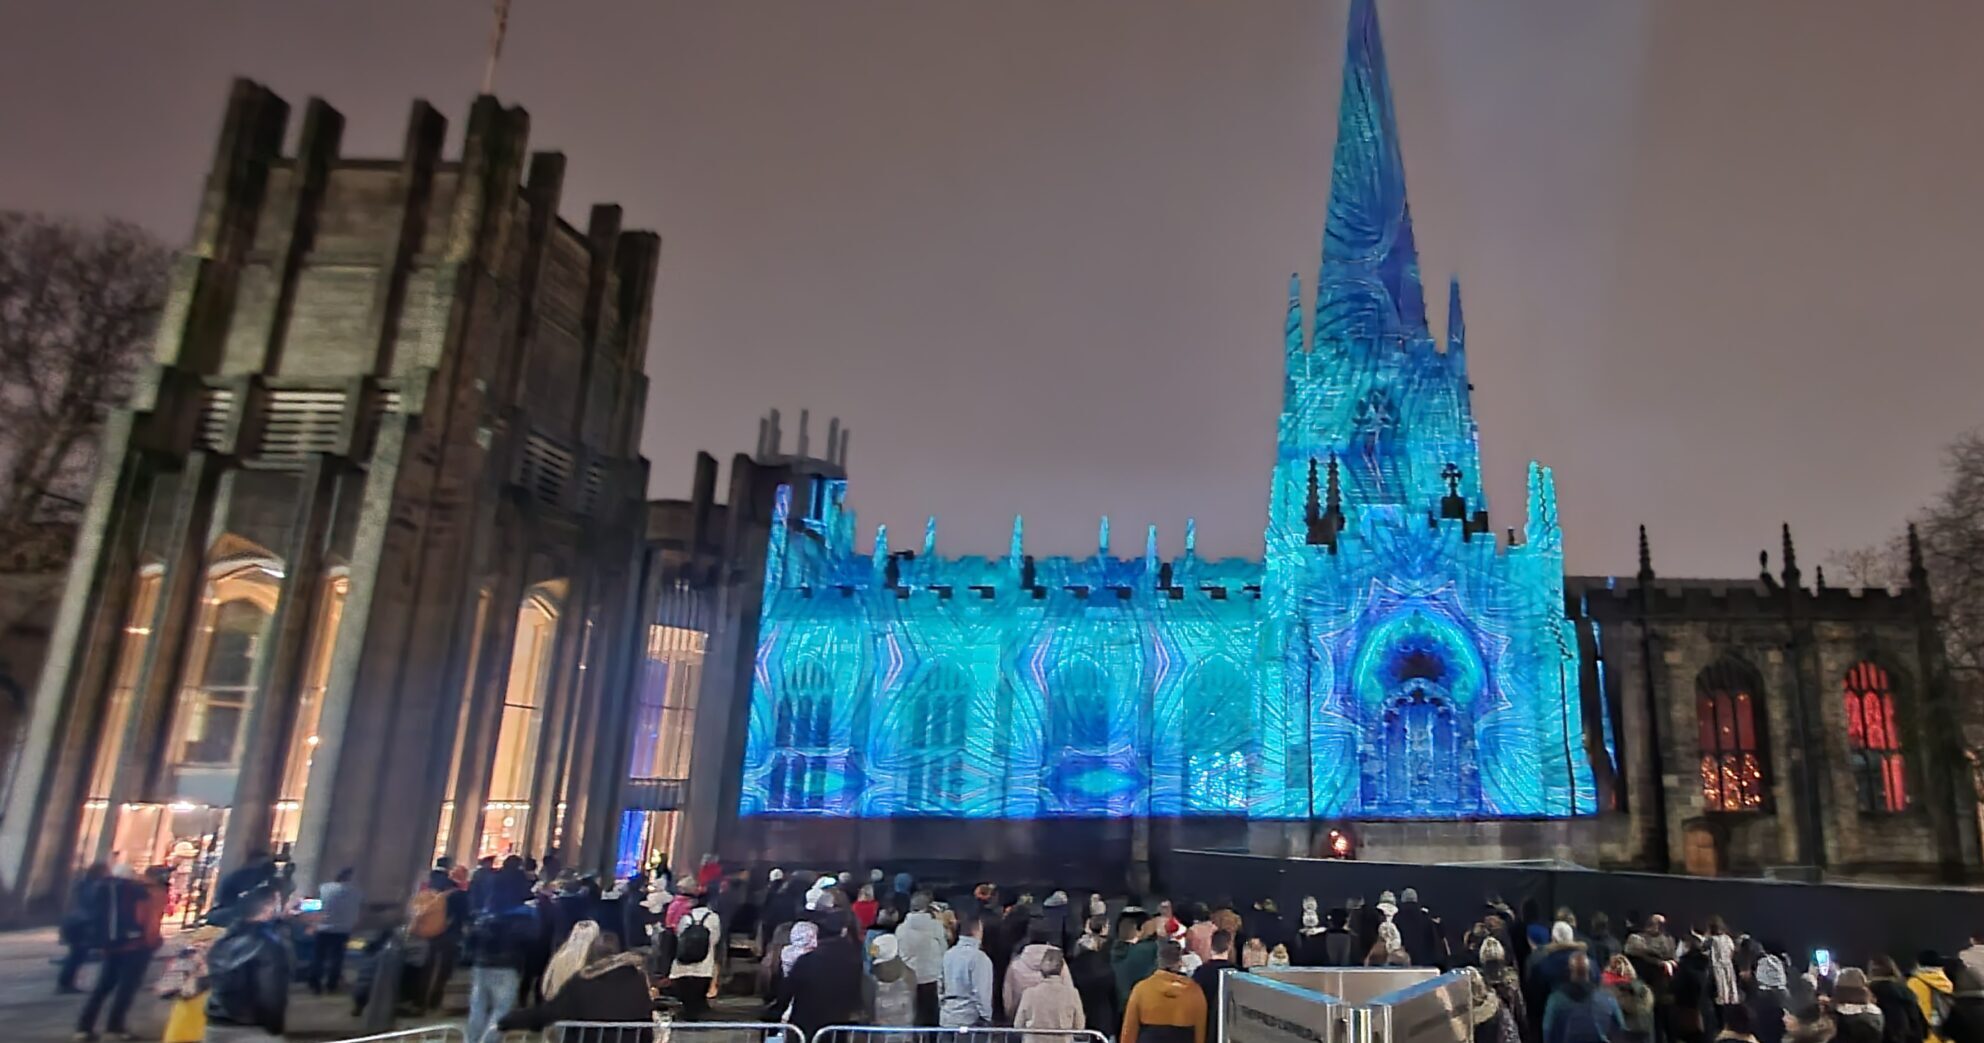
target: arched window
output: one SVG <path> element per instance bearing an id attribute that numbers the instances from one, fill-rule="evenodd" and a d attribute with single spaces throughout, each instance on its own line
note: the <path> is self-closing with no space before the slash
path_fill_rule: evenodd
<path id="1" fill-rule="evenodd" d="M 970 674 L 954 664 L 938 663 L 928 667 L 916 685 L 902 723 L 905 753 L 908 763 L 905 791 L 906 811 L 922 813 L 957 813 L 963 800 L 966 723 L 972 695 Z"/>
<path id="2" fill-rule="evenodd" d="M 1765 736 L 1766 716 L 1758 705 L 1762 689 L 1753 671 L 1738 663 L 1724 660 L 1705 669 L 1696 678 L 1698 722 L 1701 752 L 1701 773 L 1704 808 L 1711 812 L 1759 812 L 1767 809 L 1769 786 Z"/>
<path id="3" fill-rule="evenodd" d="M 1108 682 L 1100 668 L 1085 660 L 1077 660 L 1056 670 L 1050 679 L 1049 734 L 1050 752 L 1104 753 L 1110 745 L 1111 729 Z"/>
<path id="4" fill-rule="evenodd" d="M 771 778 L 770 805 L 780 810 L 815 810 L 823 807 L 828 770 L 825 755 L 832 742 L 832 677 L 822 662 L 808 658 L 790 667 L 784 675 L 784 693 L 778 704 L 775 743 L 784 748 Z"/>
<path id="5" fill-rule="evenodd" d="M 241 754 L 241 729 L 256 688 L 256 665 L 265 651 L 266 629 L 278 601 L 282 574 L 275 564 L 261 561 L 242 563 L 237 561 L 215 565 L 209 579 L 192 661 L 198 664 L 197 683 L 189 683 L 181 693 L 173 758 L 175 765 L 194 767 L 235 767 Z"/>
<path id="6" fill-rule="evenodd" d="M 1244 813 L 1246 809 L 1248 768 L 1247 755 L 1252 743 L 1253 698 L 1248 678 L 1231 660 L 1211 659 L 1199 666 L 1186 684 L 1181 725 L 1185 764 L 1185 805 L 1192 813 Z"/>
<path id="7" fill-rule="evenodd" d="M 1896 812 L 1905 810 L 1908 804 L 1901 739 L 1896 724 L 1894 699 L 1888 673 L 1874 663 L 1862 661 L 1849 669 L 1844 678 L 1844 697 L 1850 762 L 1857 786 L 1859 808 L 1864 812 Z"/>

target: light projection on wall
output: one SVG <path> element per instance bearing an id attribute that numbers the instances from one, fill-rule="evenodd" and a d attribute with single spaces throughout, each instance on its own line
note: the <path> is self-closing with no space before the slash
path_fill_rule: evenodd
<path id="1" fill-rule="evenodd" d="M 934 519 L 918 552 L 890 552 L 885 530 L 862 552 L 842 481 L 780 491 L 771 543 L 744 762 L 741 814 L 885 817 L 1225 816 L 1264 819 L 1558 817 L 1596 812 L 1572 628 L 1565 616 L 1561 538 L 1551 472 L 1532 463 L 1521 539 L 1497 541 L 1481 494 L 1458 283 L 1452 287 L 1444 352 L 1428 328 L 1388 78 L 1372 2 L 1353 3 L 1323 256 L 1312 317 L 1292 278 L 1284 330 L 1285 380 L 1262 561 L 1200 559 L 1188 524 L 1184 557 L 1159 561 L 1154 526 L 1141 559 L 1111 557 L 1106 519 L 1091 557 L 1029 557 L 1020 519 L 1003 557 L 938 557 Z"/>

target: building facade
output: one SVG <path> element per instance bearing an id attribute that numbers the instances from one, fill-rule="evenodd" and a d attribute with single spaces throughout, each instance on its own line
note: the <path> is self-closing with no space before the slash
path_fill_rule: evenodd
<path id="1" fill-rule="evenodd" d="M 318 99 L 305 108 L 297 152 L 282 152 L 289 106 L 257 83 L 234 85 L 193 240 L 177 264 L 153 359 L 129 405 L 108 421 L 100 466 L 0 823 L 0 881 L 14 911 L 48 905 L 76 866 L 101 859 L 173 865 L 179 903 L 197 907 L 214 877 L 260 849 L 290 853 L 302 884 L 346 866 L 389 902 L 436 856 L 562 850 L 570 862 L 612 848 L 621 766 L 596 755 L 602 735 L 623 732 L 639 650 L 620 638 L 638 626 L 646 467 L 638 452 L 645 396 L 644 352 L 659 240 L 621 228 L 617 207 L 594 207 L 584 230 L 559 219 L 562 156 L 527 152 L 528 115 L 485 96 L 473 103 L 460 158 L 442 156 L 446 120 L 416 102 L 399 157 L 353 158 L 340 154 L 341 116 Z"/>
<path id="2" fill-rule="evenodd" d="M 1202 560 L 1188 529 L 1183 557 L 1161 561 L 1150 529 L 1142 557 L 1115 558 L 1106 519 L 1093 556 L 1035 558 L 1018 519 L 1003 555 L 940 556 L 934 518 L 913 550 L 858 536 L 844 478 L 819 474 L 775 492 L 768 521 L 753 671 L 702 698 L 743 741 L 725 850 L 748 860 L 822 855 L 869 860 L 943 851 L 964 859 L 1054 853 L 1057 819 L 1084 819 L 1083 840 L 1123 834 L 1127 852 L 1177 842 L 1291 855 L 1315 853 L 1319 825 L 1349 827 L 1367 856 L 1408 861 L 1554 857 L 1613 868 L 1948 878 L 1977 865 L 1974 799 L 1955 736 L 1926 582 L 1918 565 L 1904 591 L 1847 592 L 1805 585 L 1786 529 L 1782 572 L 1752 581 L 1669 581 L 1656 578 L 1643 541 L 1640 572 L 1624 581 L 1564 576 L 1552 474 L 1532 464 L 1522 527 L 1497 536 L 1482 495 L 1459 288 L 1451 288 L 1443 349 L 1428 327 L 1391 95 L 1372 2 L 1352 3 L 1322 265 L 1312 307 L 1291 284 L 1283 339 L 1284 391 L 1261 560 Z"/>

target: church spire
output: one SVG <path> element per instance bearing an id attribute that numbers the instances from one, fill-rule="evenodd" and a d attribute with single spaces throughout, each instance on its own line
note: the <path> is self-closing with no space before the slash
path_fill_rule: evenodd
<path id="1" fill-rule="evenodd" d="M 1317 305 L 1317 349 L 1324 349 L 1326 336 L 1333 347 L 1397 345 L 1426 336 L 1425 303 L 1407 202 L 1401 146 L 1374 0 L 1352 0 Z"/>
<path id="2" fill-rule="evenodd" d="M 1463 362 L 1465 349 L 1465 324 L 1460 285 L 1457 277 L 1450 280 L 1446 345 L 1450 364 L 1459 372 L 1466 372 Z"/>

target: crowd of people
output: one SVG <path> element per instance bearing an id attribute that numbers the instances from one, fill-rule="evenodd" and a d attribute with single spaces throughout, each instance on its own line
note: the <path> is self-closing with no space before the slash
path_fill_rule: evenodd
<path id="1" fill-rule="evenodd" d="M 1676 931 L 1661 914 L 1633 915 L 1616 929 L 1604 912 L 1517 910 L 1492 897 L 1466 930 L 1452 930 L 1408 888 L 1325 908 L 1311 897 L 1289 918 L 1271 900 L 1198 902 L 920 885 L 907 874 L 816 872 L 725 873 L 713 860 L 681 880 L 661 866 L 615 883 L 514 857 L 463 867 L 441 862 L 408 901 L 398 923 L 353 946 L 366 904 L 348 869 L 302 900 L 274 861 L 259 856 L 221 882 L 218 904 L 200 929 L 175 939 L 174 961 L 156 988 L 172 1005 L 167 1043 L 280 1035 L 291 986 L 340 992 L 348 951 L 360 968 L 350 985 L 354 1014 L 432 1013 L 460 969 L 469 975 L 468 1038 L 568 1021 L 648 1022 L 659 1009 L 682 1021 L 703 1020 L 726 987 L 761 1020 L 790 1023 L 807 1038 L 831 1025 L 961 1029 L 1000 1026 L 1032 1033 L 1025 1043 L 1056 1043 L 1055 1032 L 1089 1029 L 1128 1043 L 1202 1043 L 1219 1035 L 1219 976 L 1295 967 L 1426 967 L 1464 972 L 1471 992 L 1475 1043 L 1984 1043 L 1984 936 L 1948 959 L 1923 951 L 1907 962 L 1874 955 L 1861 968 L 1795 961 L 1783 946 L 1739 932 L 1715 917 Z M 122 868 L 86 873 L 62 929 L 72 955 L 62 963 L 57 988 L 73 991 L 84 956 L 101 956 L 102 966 L 79 1021 L 77 1039 L 92 1039 L 102 1013 L 112 1037 L 126 1036 L 128 1011 L 161 940 L 163 881 Z"/>

